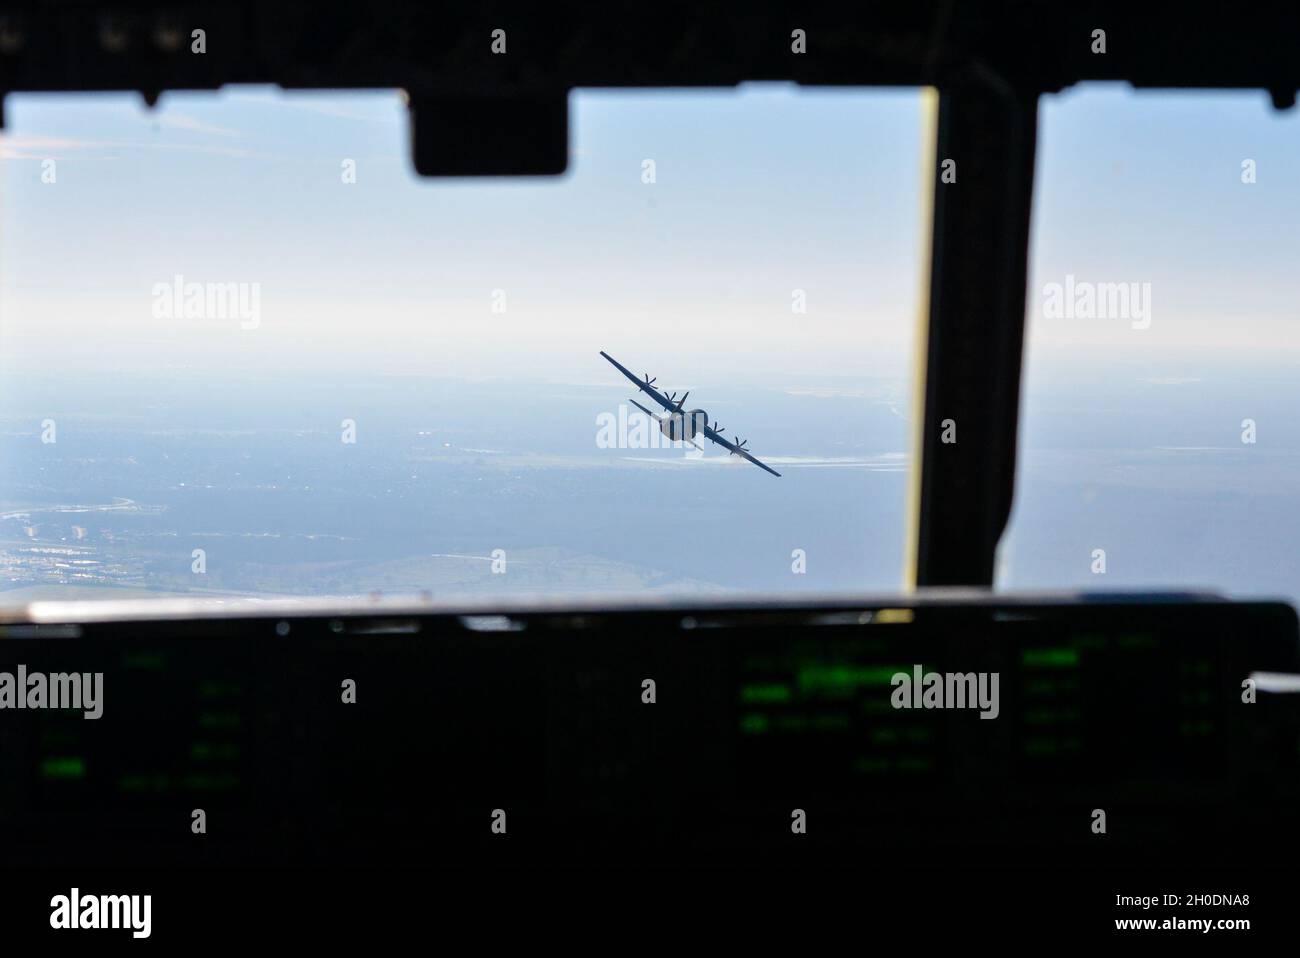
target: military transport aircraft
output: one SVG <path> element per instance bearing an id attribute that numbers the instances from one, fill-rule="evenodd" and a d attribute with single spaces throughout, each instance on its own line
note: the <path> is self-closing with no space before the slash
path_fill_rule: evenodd
<path id="1" fill-rule="evenodd" d="M 602 350 L 600 354 L 621 372 L 641 390 L 654 399 L 669 415 L 663 416 L 658 415 L 631 399 L 632 404 L 658 423 L 662 433 L 670 439 L 688 441 L 695 445 L 694 438 L 698 433 L 728 449 L 731 455 L 739 455 L 776 477 L 781 475 L 748 452 L 745 447 L 748 440 L 739 439 L 734 443 L 722 437 L 723 428 L 715 422 L 709 426 L 708 415 L 703 409 L 684 410 L 683 406 L 690 391 L 683 393 L 679 400 L 674 392 L 666 396 L 652 386 L 655 380 L 647 373 L 642 380 Z"/>

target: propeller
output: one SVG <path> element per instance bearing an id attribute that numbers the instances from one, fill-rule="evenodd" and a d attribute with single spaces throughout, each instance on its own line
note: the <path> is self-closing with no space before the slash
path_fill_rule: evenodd
<path id="1" fill-rule="evenodd" d="M 647 372 L 644 377 L 645 379 L 645 385 L 649 386 L 653 384 L 657 379 L 657 377 L 652 378 Z"/>
<path id="2" fill-rule="evenodd" d="M 681 400 L 678 400 L 676 404 L 679 411 L 689 395 L 689 390 L 682 395 Z"/>
<path id="3" fill-rule="evenodd" d="M 675 392 L 670 392 L 667 397 L 670 403 L 675 402 L 676 394 Z"/>
<path id="4" fill-rule="evenodd" d="M 720 434 L 724 433 L 724 428 L 718 425 L 719 424 L 715 421 L 711 427 L 714 432 Z"/>

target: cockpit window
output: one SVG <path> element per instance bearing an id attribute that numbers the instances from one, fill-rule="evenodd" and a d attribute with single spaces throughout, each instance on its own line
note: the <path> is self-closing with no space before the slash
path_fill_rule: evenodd
<path id="1" fill-rule="evenodd" d="M 910 384 L 920 260 L 920 92 L 808 91 L 760 84 L 732 92 L 574 92 L 570 173 L 557 179 L 419 180 L 411 169 L 403 102 L 399 93 L 291 94 L 262 89 L 165 95 L 153 111 L 129 95 L 11 95 L 6 102 L 0 279 L 0 601 L 158 596 L 355 596 L 374 592 L 463 597 L 827 593 L 896 588 L 901 580 L 911 424 Z M 674 398 L 686 393 L 690 439 L 646 417 L 670 415 L 601 356 L 602 351 Z"/>
<path id="2" fill-rule="evenodd" d="M 1300 533 L 1300 327 L 1296 321 L 1297 282 L 1291 237 L 1300 214 L 1300 190 L 1291 174 L 1300 134 L 1295 113 L 1276 112 L 1262 93 L 1136 93 L 1127 88 L 1095 84 L 1044 100 L 1041 113 L 1017 487 L 1012 523 L 1000 549 L 999 584 L 1013 588 L 1211 588 L 1232 594 L 1300 599 L 1300 557 L 1293 545 Z"/>

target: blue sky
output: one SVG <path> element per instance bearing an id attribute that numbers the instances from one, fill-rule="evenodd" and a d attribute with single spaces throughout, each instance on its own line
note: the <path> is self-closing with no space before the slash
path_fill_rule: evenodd
<path id="1" fill-rule="evenodd" d="M 329 96 L 258 88 L 166 96 L 151 113 L 136 96 L 10 96 L 4 146 L 3 330 L 7 361 L 21 363 L 59 334 L 63 362 L 101 364 L 108 350 L 118 363 L 161 369 L 359 368 L 469 375 L 524 375 L 581 380 L 593 376 L 590 358 L 600 348 L 661 369 L 686 351 L 698 357 L 690 372 L 756 381 L 781 372 L 832 376 L 879 369 L 900 376 L 910 360 L 918 278 L 921 99 L 917 91 L 802 91 L 783 84 L 711 92 L 576 92 L 572 97 L 571 170 L 564 178 L 526 181 L 420 180 L 411 171 L 402 98 L 394 90 Z M 159 321 L 149 314 L 149 289 L 179 273 L 194 281 L 260 283 L 263 321 L 255 332 L 202 321 Z M 41 183 L 42 162 L 56 160 L 57 183 Z M 807 313 L 790 311 L 794 289 L 806 290 Z M 356 160 L 356 184 L 342 183 L 342 161 Z M 642 183 L 643 160 L 655 160 L 656 183 Z M 506 313 L 490 311 L 495 289 L 506 292 Z"/>
<path id="2" fill-rule="evenodd" d="M 1204 350 L 1295 350 L 1300 344 L 1295 257 L 1300 219 L 1300 183 L 1292 173 L 1300 153 L 1300 117 L 1274 111 L 1263 92 L 1201 93 L 1135 92 L 1120 84 L 1086 86 L 1044 99 L 1041 112 L 1028 309 L 1031 346 L 1064 348 L 1067 359 L 1082 346 L 1099 346 L 1108 353 L 1157 357 Z M 1041 313 L 1043 284 L 1063 281 L 1067 274 L 1092 282 L 1150 282 L 1154 312 L 1150 329 L 1133 330 L 1123 323 L 1045 320 Z M 1255 161 L 1256 183 L 1242 183 L 1242 162 Z"/>
<path id="3" fill-rule="evenodd" d="M 769 380 L 772 375 L 907 374 L 922 264 L 920 91 L 813 90 L 759 83 L 732 91 L 576 91 L 572 98 L 571 172 L 563 178 L 525 181 L 418 180 L 410 168 L 404 105 L 396 90 L 324 95 L 253 88 L 166 96 L 152 112 L 134 95 L 8 97 L 0 274 L 5 364 L 23 366 L 57 336 L 63 361 L 79 368 L 112 357 L 118 365 L 206 371 L 196 353 L 227 370 L 348 368 L 583 379 L 592 345 L 661 369 L 687 350 L 699 375 Z M 1031 348 L 1068 357 L 1087 347 L 1166 357 L 1188 349 L 1297 348 L 1292 250 L 1300 212 L 1300 183 L 1285 173 L 1300 147 L 1300 122 L 1272 110 L 1263 93 L 1138 93 L 1119 85 L 1094 85 L 1043 98 L 1028 308 Z M 254 333 L 202 321 L 160 323 L 148 313 L 149 289 L 179 273 L 192 281 L 260 283 L 264 324 Z M 1150 283 L 1154 324 L 1139 332 L 1118 323 L 1044 320 L 1043 287 L 1069 275 L 1081 281 Z M 790 312 L 794 289 L 806 290 L 808 313 Z M 1255 160 L 1257 183 L 1240 182 L 1244 159 Z M 342 161 L 356 161 L 357 183 L 342 183 Z M 657 164 L 654 185 L 640 182 L 645 158 Z M 506 292 L 506 314 L 491 312 L 491 294 Z M 41 182 L 45 161 L 56 162 L 56 184 Z"/>

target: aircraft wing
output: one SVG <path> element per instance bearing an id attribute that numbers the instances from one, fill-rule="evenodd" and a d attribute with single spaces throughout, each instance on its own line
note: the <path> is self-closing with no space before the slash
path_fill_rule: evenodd
<path id="1" fill-rule="evenodd" d="M 602 350 L 600 354 L 621 372 L 641 390 L 651 397 L 664 409 L 668 411 L 676 411 L 676 407 L 660 392 L 650 384 L 654 381 L 647 376 L 646 380 L 641 379 Z"/>
<path id="2" fill-rule="evenodd" d="M 710 440 L 726 448 L 732 453 L 739 455 L 773 475 L 778 477 L 782 475 L 759 460 L 742 447 L 724 438 L 710 426 L 706 425 L 703 430 L 706 437 Z"/>

